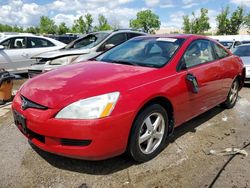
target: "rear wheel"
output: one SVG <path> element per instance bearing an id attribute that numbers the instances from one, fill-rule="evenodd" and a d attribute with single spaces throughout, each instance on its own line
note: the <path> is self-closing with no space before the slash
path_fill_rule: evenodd
<path id="1" fill-rule="evenodd" d="M 140 162 L 144 162 L 149 160 L 153 158 L 159 154 L 163 147 L 165 142 L 168 130 L 168 118 L 167 113 L 163 107 L 157 104 L 154 104 L 149 106 L 142 111 L 140 113 L 137 117 L 132 128 L 129 143 L 128 151 L 134 160 Z"/>
<path id="2" fill-rule="evenodd" d="M 238 97 L 239 87 L 239 83 L 238 79 L 235 79 L 234 82 L 233 82 L 229 92 L 226 100 L 223 104 L 224 107 L 228 109 L 233 108 L 235 105 Z"/>

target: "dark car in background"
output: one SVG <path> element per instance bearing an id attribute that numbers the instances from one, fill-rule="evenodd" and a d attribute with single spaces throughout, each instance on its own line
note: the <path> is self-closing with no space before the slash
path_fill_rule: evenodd
<path id="1" fill-rule="evenodd" d="M 59 41 L 64 43 L 67 44 L 68 44 L 77 39 L 81 36 L 73 34 L 72 34 L 66 34 L 62 35 L 49 35 L 46 37 L 52 38 Z"/>

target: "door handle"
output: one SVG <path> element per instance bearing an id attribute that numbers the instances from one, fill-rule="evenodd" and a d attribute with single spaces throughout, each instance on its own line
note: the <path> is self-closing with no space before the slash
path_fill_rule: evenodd
<path id="1" fill-rule="evenodd" d="M 196 78 L 193 74 L 189 73 L 188 73 L 186 77 L 186 80 L 191 84 L 192 88 L 192 92 L 197 94 L 199 92 L 199 88 L 198 83 Z"/>

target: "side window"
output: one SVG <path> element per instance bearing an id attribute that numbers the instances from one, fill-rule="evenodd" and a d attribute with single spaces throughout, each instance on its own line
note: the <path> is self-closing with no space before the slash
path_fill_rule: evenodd
<path id="1" fill-rule="evenodd" d="M 89 35 L 77 41 L 73 46 L 73 48 L 78 49 L 76 48 L 81 48 L 89 45 L 93 43 L 97 40 L 97 37 L 93 35 Z"/>
<path id="2" fill-rule="evenodd" d="M 214 61 L 215 59 L 213 55 L 213 52 L 212 47 L 210 41 L 206 40 L 196 40 L 188 47 L 182 59 L 185 63 L 187 68 L 201 64 L 208 62 Z"/>
<path id="3" fill-rule="evenodd" d="M 29 37 L 28 40 L 28 47 L 31 48 L 37 48 L 50 47 L 55 45 L 49 41 L 45 39 L 32 37 Z"/>
<path id="4" fill-rule="evenodd" d="M 9 39 L 3 42 L 2 45 L 7 49 L 19 49 L 26 48 L 26 38 L 24 37 L 15 37 L 10 39 Z"/>
<path id="5" fill-rule="evenodd" d="M 120 34 L 116 34 L 111 37 L 102 45 L 101 50 L 101 51 L 105 50 L 105 45 L 110 44 L 116 45 L 115 46 L 120 44 L 126 41 L 126 34 L 124 33 L 118 33 Z"/>
<path id="6" fill-rule="evenodd" d="M 215 52 L 217 56 L 219 59 L 229 56 L 229 53 L 227 51 L 217 44 L 214 43 Z"/>
<path id="7" fill-rule="evenodd" d="M 126 41 L 126 37 L 125 33 L 121 33 L 117 34 L 111 37 L 111 38 L 106 41 L 106 44 L 112 44 L 117 45 L 125 41 Z"/>
<path id="8" fill-rule="evenodd" d="M 127 33 L 128 39 L 130 39 L 138 36 L 142 36 L 142 34 L 138 33 Z"/>
<path id="9" fill-rule="evenodd" d="M 235 47 L 236 47 L 242 44 L 240 41 L 235 41 L 234 46 Z"/>
<path id="10" fill-rule="evenodd" d="M 9 39 L 6 40 L 1 43 L 2 47 L 3 45 L 5 49 L 10 49 L 11 40 Z"/>

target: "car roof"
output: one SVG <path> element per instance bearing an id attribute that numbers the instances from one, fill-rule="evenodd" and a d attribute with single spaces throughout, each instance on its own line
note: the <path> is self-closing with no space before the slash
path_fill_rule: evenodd
<path id="1" fill-rule="evenodd" d="M 29 34 L 18 34 L 16 35 L 6 35 L 6 37 L 0 38 L 0 42 L 5 41 L 7 39 L 8 39 L 16 37 L 32 37 L 44 39 L 48 40 L 58 46 L 65 46 L 67 45 L 57 40 L 47 37 L 37 35 Z"/>
<path id="2" fill-rule="evenodd" d="M 241 46 L 250 46 L 250 43 L 248 43 L 244 44 L 238 45 L 238 47 Z"/>
<path id="3" fill-rule="evenodd" d="M 219 42 L 235 42 L 232 40 L 219 40 Z"/>
<path id="4" fill-rule="evenodd" d="M 114 33 L 125 33 L 123 32 L 130 33 L 136 33 L 144 35 L 148 34 L 143 32 L 133 30 L 125 29 L 120 29 L 118 30 L 111 30 L 101 31 L 91 32 L 82 36 L 75 40 L 74 41 L 80 40 L 89 35 L 94 34 L 105 33 L 109 35 L 113 34 Z"/>
<path id="5" fill-rule="evenodd" d="M 129 29 L 118 29 L 116 30 L 111 30 L 101 31 L 91 32 L 85 35 L 85 36 L 89 34 L 105 33 L 109 34 L 116 33 L 125 33 L 123 32 L 129 33 L 133 33 L 144 34 L 148 34 L 140 31 Z"/>
<path id="6" fill-rule="evenodd" d="M 188 34 L 158 34 L 156 35 L 152 35 L 140 36 L 139 39 L 140 37 L 143 38 L 179 38 L 184 39 L 195 38 L 193 39 L 200 38 L 205 39 L 214 40 L 214 39 L 204 36 L 200 35 Z M 135 37 L 137 38 L 139 37 Z"/>
<path id="7" fill-rule="evenodd" d="M 124 33 L 122 32 L 131 33 L 145 34 L 148 34 L 146 33 L 138 30 L 128 29 L 116 29 L 118 30 L 113 30 L 112 33 Z"/>

